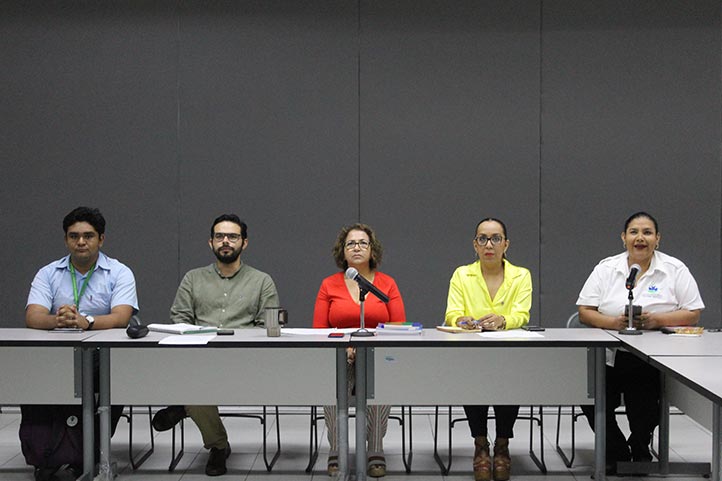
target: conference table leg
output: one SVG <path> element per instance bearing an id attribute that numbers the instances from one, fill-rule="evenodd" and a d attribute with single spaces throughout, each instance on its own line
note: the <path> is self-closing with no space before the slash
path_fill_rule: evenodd
<path id="1" fill-rule="evenodd" d="M 595 469 L 595 480 L 600 481 L 606 480 L 605 466 L 606 426 L 606 384 L 605 380 L 606 368 L 606 355 L 605 348 L 594 347 L 595 369 Z"/>
<path id="2" fill-rule="evenodd" d="M 337 427 L 339 474 L 340 480 L 345 480 L 349 474 L 348 463 L 349 448 L 348 425 L 348 390 L 347 369 L 348 361 L 345 347 L 336 348 L 336 369 L 337 409 Z"/>
<path id="3" fill-rule="evenodd" d="M 355 360 L 355 379 L 356 411 L 356 442 L 355 446 L 356 454 L 356 481 L 366 481 L 366 466 L 367 462 L 366 455 L 366 409 L 367 405 L 366 394 L 366 359 L 367 353 L 366 348 L 357 346 Z"/>
<path id="4" fill-rule="evenodd" d="M 722 467 L 720 461 L 722 453 L 722 434 L 721 436 L 722 429 L 721 408 L 718 403 L 713 403 L 713 441 L 712 445 L 713 449 L 712 466 L 712 481 L 720 481 L 722 478 Z"/>
<path id="5" fill-rule="evenodd" d="M 82 400 L 83 422 L 83 474 L 81 479 L 88 481 L 92 480 L 94 476 L 94 397 L 93 374 L 93 349 L 83 348 L 81 351 L 82 375 Z"/>
<path id="6" fill-rule="evenodd" d="M 666 386 L 666 377 L 664 373 L 660 371 L 660 412 L 659 435 L 658 457 L 659 465 L 659 474 L 666 475 L 670 473 L 669 455 L 669 440 L 670 428 L 669 399 Z"/>
<path id="7" fill-rule="evenodd" d="M 110 386 L 110 352 L 109 348 L 100 348 L 99 379 L 100 386 L 99 391 L 99 424 L 100 454 L 99 475 L 98 477 L 100 481 L 111 481 L 113 477 L 110 460 L 111 431 Z"/>

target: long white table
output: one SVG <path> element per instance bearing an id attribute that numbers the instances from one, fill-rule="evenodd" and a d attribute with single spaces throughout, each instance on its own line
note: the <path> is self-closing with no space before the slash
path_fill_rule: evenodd
<path id="1" fill-rule="evenodd" d="M 0 366 L 0 404 L 10 405 L 27 404 L 83 404 L 83 409 L 84 473 L 81 479 L 87 480 L 92 479 L 94 463 L 93 447 L 94 443 L 94 424 L 93 365 L 92 354 L 81 349 L 82 341 L 93 336 L 94 332 L 67 333 L 23 328 L 1 328 L 0 333 Z"/>
<path id="2" fill-rule="evenodd" d="M 124 330 L 115 329 L 99 332 L 84 343 L 88 347 L 100 350 L 100 370 L 101 453 L 100 480 L 110 479 L 110 404 L 180 405 L 299 405 L 338 404 L 339 444 L 339 467 L 344 476 L 348 470 L 346 460 L 348 456 L 348 421 L 345 347 L 348 343 L 348 336 L 340 339 L 329 339 L 326 334 L 312 335 L 295 335 L 292 329 L 284 329 L 280 338 L 267 337 L 265 329 L 238 329 L 233 336 L 217 336 L 205 346 L 171 346 L 158 344 L 168 334 L 152 333 L 141 339 L 129 339 Z M 343 368 L 337 370 L 338 362 Z"/>
<path id="3" fill-rule="evenodd" d="M 711 401 L 713 415 L 719 407 L 715 400 L 709 397 L 704 385 L 697 385 L 684 375 L 699 376 L 693 372 L 683 369 L 687 359 L 701 359 L 708 360 L 710 364 L 719 362 L 715 359 L 722 356 L 722 333 L 712 332 L 705 332 L 700 336 L 677 336 L 665 334 L 659 331 L 643 331 L 643 335 L 631 336 L 615 334 L 620 340 L 625 348 L 647 362 L 657 367 L 661 373 L 662 386 L 660 404 L 659 447 L 659 474 L 708 474 L 710 465 L 706 463 L 670 463 L 669 458 L 669 409 L 672 402 L 689 415 L 700 420 L 700 411 L 705 409 L 683 385 L 689 387 Z M 719 477 L 719 468 L 714 467 L 715 460 L 722 448 L 722 444 L 714 441 L 712 474 Z M 713 441 L 719 436 L 719 426 L 712 421 Z M 668 367 L 679 359 L 680 372 Z M 660 363 L 657 359 L 670 359 L 665 363 Z"/>
<path id="4" fill-rule="evenodd" d="M 643 331 L 642 335 L 633 336 L 621 335 L 613 331 L 609 331 L 623 343 L 626 349 L 644 359 L 654 356 L 722 356 L 722 332 L 704 332 L 700 337 L 692 336 L 688 337 L 668 335 L 658 331 Z"/>
<path id="5" fill-rule="evenodd" d="M 0 329 L 0 360 L 8 367 L 0 373 L 0 403 L 77 403 L 81 392 L 84 398 L 85 480 L 93 470 L 93 417 L 92 352 L 100 351 L 101 478 L 109 479 L 110 428 L 110 401 L 119 404 L 250 404 L 299 405 L 338 404 L 341 470 L 343 478 L 348 472 L 348 418 L 346 394 L 346 346 L 357 346 L 357 480 L 365 480 L 365 411 L 367 403 L 429 405 L 498 402 L 543 405 L 595 403 L 596 422 L 595 445 L 604 447 L 604 348 L 618 346 L 621 342 L 601 329 L 548 329 L 535 339 L 486 339 L 474 334 L 450 334 L 426 329 L 421 336 L 389 335 L 366 338 L 328 339 L 325 334 L 300 336 L 285 328 L 281 338 L 267 338 L 263 329 L 237 330 L 234 336 L 218 336 L 205 346 L 165 346 L 157 344 L 166 334 L 154 333 L 140 340 L 129 339 L 121 329 L 73 334 L 61 334 L 29 329 Z M 647 333 L 643 336 L 621 339 L 652 361 L 654 354 L 669 352 L 669 347 L 652 342 L 659 333 Z M 675 340 L 675 347 L 689 346 L 689 352 L 712 356 L 717 344 L 704 336 L 694 349 L 689 339 Z M 604 449 L 596 449 L 595 479 L 604 480 Z M 83 354 L 82 390 L 77 372 L 78 348 Z M 485 386 L 504 386 L 500 389 L 476 388 L 482 381 Z M 372 352 L 372 366 L 367 368 L 367 352 Z M 42 393 L 34 391 L 36 385 L 43 385 Z M 365 382 L 368 369 L 370 384 Z"/>
<path id="6" fill-rule="evenodd" d="M 81 404 L 80 350 L 78 350 L 83 340 L 89 338 L 94 333 L 57 333 L 49 331 L 21 328 L 0 328 L 0 363 L 3 367 L 0 371 L 0 403 L 9 405 L 18 404 Z"/>
<path id="7" fill-rule="evenodd" d="M 720 481 L 722 477 L 722 469 L 720 461 L 722 450 L 722 419 L 720 415 L 722 407 L 722 370 L 722 354 L 718 356 L 653 356 L 650 363 L 667 375 L 671 376 L 711 401 L 713 405 L 713 442 L 712 465 L 712 481 Z"/>
<path id="8" fill-rule="evenodd" d="M 621 342 L 601 329 L 547 329 L 537 338 L 518 338 L 488 339 L 473 333 L 451 334 L 428 329 L 419 335 L 396 335 L 386 334 L 373 337 L 351 337 L 351 345 L 357 348 L 356 359 L 357 370 L 356 379 L 356 465 L 365 466 L 365 418 L 367 403 L 412 405 L 465 404 L 491 404 L 496 403 L 537 405 L 594 404 L 596 421 L 595 445 L 603 448 L 595 450 L 595 479 L 605 480 L 604 450 L 606 433 L 605 418 L 605 348 L 619 346 Z M 368 378 L 363 374 L 368 357 L 373 359 Z M 357 470 L 357 480 L 365 480 L 365 470 Z M 368 394 L 374 397 L 367 401 Z"/>

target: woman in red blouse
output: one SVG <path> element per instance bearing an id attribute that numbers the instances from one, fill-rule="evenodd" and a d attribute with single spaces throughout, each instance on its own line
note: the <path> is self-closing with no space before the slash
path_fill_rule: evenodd
<path id="1" fill-rule="evenodd" d="M 324 279 L 319 290 L 314 309 L 313 328 L 360 328 L 360 312 L 359 287 L 357 282 L 345 278 L 345 270 L 349 267 L 355 267 L 361 275 L 372 283 L 389 297 L 389 302 L 385 304 L 372 295 L 365 296 L 364 311 L 365 328 L 374 328 L 381 322 L 406 322 L 405 311 L 402 298 L 393 278 L 376 270 L 381 261 L 383 250 L 372 229 L 364 224 L 357 223 L 343 228 L 340 232 L 333 249 L 333 254 L 337 265 L 341 271 Z M 372 477 L 385 476 L 386 468 L 383 452 L 383 438 L 386 432 L 390 407 L 386 405 L 370 405 L 367 412 L 368 466 L 368 475 Z M 336 413 L 335 406 L 324 406 L 324 411 L 330 448 L 328 463 L 328 474 L 333 475 L 338 472 L 338 452 L 336 432 Z M 349 379 L 353 381 L 355 351 L 348 349 L 348 369 Z"/>

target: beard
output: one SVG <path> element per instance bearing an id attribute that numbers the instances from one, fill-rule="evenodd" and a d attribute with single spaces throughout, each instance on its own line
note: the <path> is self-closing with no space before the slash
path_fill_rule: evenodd
<path id="1" fill-rule="evenodd" d="M 227 264 L 232 264 L 238 259 L 242 252 L 242 248 L 232 248 L 231 253 L 222 253 L 221 250 L 229 246 L 223 246 L 213 251 L 218 260 L 222 263 Z"/>

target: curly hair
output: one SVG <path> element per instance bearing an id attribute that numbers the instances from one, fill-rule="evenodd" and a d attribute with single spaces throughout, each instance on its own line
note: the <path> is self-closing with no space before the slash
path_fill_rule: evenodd
<path id="1" fill-rule="evenodd" d="M 345 242 L 350 231 L 357 230 L 365 232 L 369 236 L 371 253 L 369 266 L 372 270 L 381 264 L 383 253 L 383 247 L 376 237 L 372 228 L 366 224 L 358 223 L 343 227 L 339 233 L 333 248 L 333 256 L 337 266 L 344 271 L 348 268 L 348 264 L 345 258 Z"/>

